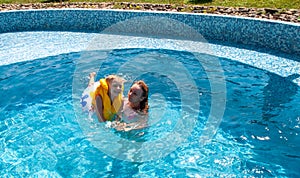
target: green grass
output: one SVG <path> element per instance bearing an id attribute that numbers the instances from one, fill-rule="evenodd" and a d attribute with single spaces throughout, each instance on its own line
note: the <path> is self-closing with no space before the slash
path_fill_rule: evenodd
<path id="1" fill-rule="evenodd" d="M 237 7 L 255 7 L 259 8 L 263 7 L 276 8 L 299 9 L 300 9 L 300 0 L 92 0 L 62 0 L 65 2 L 124 2 L 143 3 L 164 4 L 172 4 L 181 5 L 185 4 L 190 5 L 195 4 L 199 5 L 212 6 L 216 6 Z M 59 0 L 0 0 L 0 3 L 28 3 L 49 2 L 59 2 Z"/>

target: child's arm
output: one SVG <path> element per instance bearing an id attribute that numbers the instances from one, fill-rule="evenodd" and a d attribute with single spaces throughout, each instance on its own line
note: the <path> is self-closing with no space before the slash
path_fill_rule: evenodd
<path id="1" fill-rule="evenodd" d="M 88 87 L 94 85 L 95 81 L 95 77 L 96 73 L 95 72 L 91 72 L 89 75 L 90 80 L 89 78 L 89 80 Z"/>
<path id="2" fill-rule="evenodd" d="M 96 104 L 95 106 L 96 112 L 98 119 L 99 122 L 105 122 L 103 115 L 103 104 L 101 96 L 96 96 Z"/>

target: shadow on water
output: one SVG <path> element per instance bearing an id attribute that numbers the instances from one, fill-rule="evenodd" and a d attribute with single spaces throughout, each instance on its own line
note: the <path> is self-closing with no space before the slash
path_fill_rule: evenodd
<path id="1" fill-rule="evenodd" d="M 299 98 L 299 86 L 291 81 L 294 79 L 299 77 L 299 74 L 295 74 L 287 77 L 283 77 L 273 74 L 269 73 L 269 79 L 263 91 L 264 101 L 262 109 L 262 120 L 256 123 L 262 126 L 265 126 L 265 131 L 261 132 L 262 137 L 267 135 L 270 137 L 267 137 L 271 143 L 269 143 L 268 147 L 264 146 L 263 141 L 257 141 L 258 143 L 262 143 L 262 145 L 257 146 L 259 155 L 261 160 L 264 161 L 264 158 L 270 159 L 275 163 L 282 166 L 288 170 L 288 176 L 293 177 L 298 177 L 299 173 L 297 170 L 297 166 L 300 162 L 300 156 L 299 152 L 294 151 L 300 149 L 300 139 L 298 135 L 299 129 L 297 129 L 299 126 L 299 118 L 300 114 L 298 106 L 299 106 L 299 99 L 295 98 L 296 94 Z M 265 150 L 269 150 L 273 150 L 270 155 L 265 154 Z M 276 151 L 272 149 L 276 147 Z"/>
<path id="2" fill-rule="evenodd" d="M 287 77 L 283 77 L 270 73 L 269 76 L 268 84 L 264 88 L 264 102 L 262 110 L 263 118 L 265 121 L 269 121 L 269 119 L 278 115 L 283 108 L 284 104 L 291 102 L 294 95 L 297 94 L 298 89 L 298 85 L 292 82 L 292 80 L 299 77 L 300 75 L 296 74 Z"/>
<path id="3" fill-rule="evenodd" d="M 245 163 L 249 170 L 258 170 L 262 173 L 257 173 L 256 176 L 266 175 L 273 176 L 284 175 L 290 177 L 295 177 L 299 176 L 297 165 L 300 163 L 300 154 L 294 150 L 300 150 L 299 137 L 297 137 L 299 124 L 297 119 L 300 115 L 298 107 L 299 103 L 299 86 L 291 81 L 299 76 L 298 74 L 292 75 L 288 77 L 284 77 L 243 64 L 236 62 L 230 62 L 234 65 L 229 68 L 224 68 L 225 72 L 228 98 L 226 110 L 221 128 L 231 134 L 237 142 L 244 144 L 247 143 L 253 146 L 252 150 L 255 152 L 252 159 L 246 160 Z M 284 171 L 279 168 L 282 167 Z"/>

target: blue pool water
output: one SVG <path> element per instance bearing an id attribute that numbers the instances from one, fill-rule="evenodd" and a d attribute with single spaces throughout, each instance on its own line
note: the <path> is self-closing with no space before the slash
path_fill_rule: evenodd
<path id="1" fill-rule="evenodd" d="M 259 50 L 235 49 L 244 53 L 238 57 L 245 60 L 227 57 L 217 50 L 220 45 L 211 46 L 219 57 L 207 54 L 168 49 L 130 48 L 107 50 L 84 50 L 93 34 L 53 33 L 26 33 L 2 35 L 4 41 L 15 35 L 20 35 L 27 38 L 16 38 L 18 43 L 7 44 L 8 49 L 16 49 L 8 52 L 2 47 L 0 73 L 0 85 L 2 97 L 0 101 L 0 175 L 4 177 L 33 177 L 37 176 L 68 177 L 168 177 L 252 177 L 299 177 L 300 150 L 300 112 L 299 108 L 300 94 L 297 74 L 286 74 L 294 70 L 275 69 L 278 61 L 260 61 L 265 65 L 253 64 L 247 58 L 254 60 L 254 54 L 274 59 L 283 58 L 287 66 L 297 67 L 298 63 L 282 56 L 274 56 L 264 53 Z M 92 70 L 98 71 L 97 79 L 111 73 L 116 73 L 127 79 L 125 86 L 125 96 L 133 80 L 144 79 L 150 88 L 150 119 L 151 127 L 136 131 L 126 132 L 117 132 L 111 129 L 104 128 L 104 124 L 98 123 L 95 118 L 88 118 L 86 113 L 78 111 L 80 93 L 87 85 L 87 75 Z M 207 128 L 213 98 L 212 85 L 210 76 L 220 72 L 215 65 L 208 62 L 211 58 L 218 58 L 224 72 L 226 90 L 218 92 L 226 94 L 226 105 L 223 118 L 217 127 L 216 134 L 205 145 L 199 140 Z M 195 117 L 193 128 L 187 127 L 191 133 L 170 153 L 167 147 L 170 143 L 166 143 L 147 155 L 163 154 L 165 150 L 166 155 L 146 161 L 141 161 L 140 155 L 127 144 L 120 144 L 120 138 L 136 143 L 147 143 L 164 138 L 165 135 L 179 133 L 176 129 L 176 124 Z M 50 37 L 53 47 L 49 47 L 46 52 L 37 53 L 29 48 L 43 49 L 47 44 L 44 39 Z M 188 105 L 183 106 L 183 90 L 188 93 L 196 91 L 199 96 L 188 96 Z M 116 136 L 112 138 L 101 138 L 105 131 Z M 119 152 L 119 156 L 107 154 L 108 149 Z M 31 52 L 22 57 L 19 52 L 22 50 Z M 102 147 L 107 140 L 111 141 L 110 147 Z M 62 47 L 64 41 L 70 41 L 71 39 L 75 41 Z M 186 76 L 191 80 L 195 87 L 186 82 Z M 169 70 L 166 74 L 156 72 Z M 176 62 L 181 63 L 181 67 L 175 66 Z M 274 67 L 270 72 L 268 64 Z M 199 56 L 204 60 L 199 64 Z M 29 40 L 32 46 L 26 46 Z M 199 113 L 196 117 L 192 113 Z M 154 71 L 149 73 L 148 68 Z M 74 86 L 74 77 L 77 81 Z M 183 66 L 186 70 L 181 70 Z"/>

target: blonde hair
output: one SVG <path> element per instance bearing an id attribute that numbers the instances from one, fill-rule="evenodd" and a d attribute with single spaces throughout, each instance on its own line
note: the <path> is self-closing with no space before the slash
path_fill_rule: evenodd
<path id="1" fill-rule="evenodd" d="M 123 84 L 125 82 L 125 78 L 124 80 L 123 78 L 116 75 L 107 75 L 109 76 L 105 77 L 105 79 L 108 85 L 110 85 L 110 83 L 114 80 Z"/>

